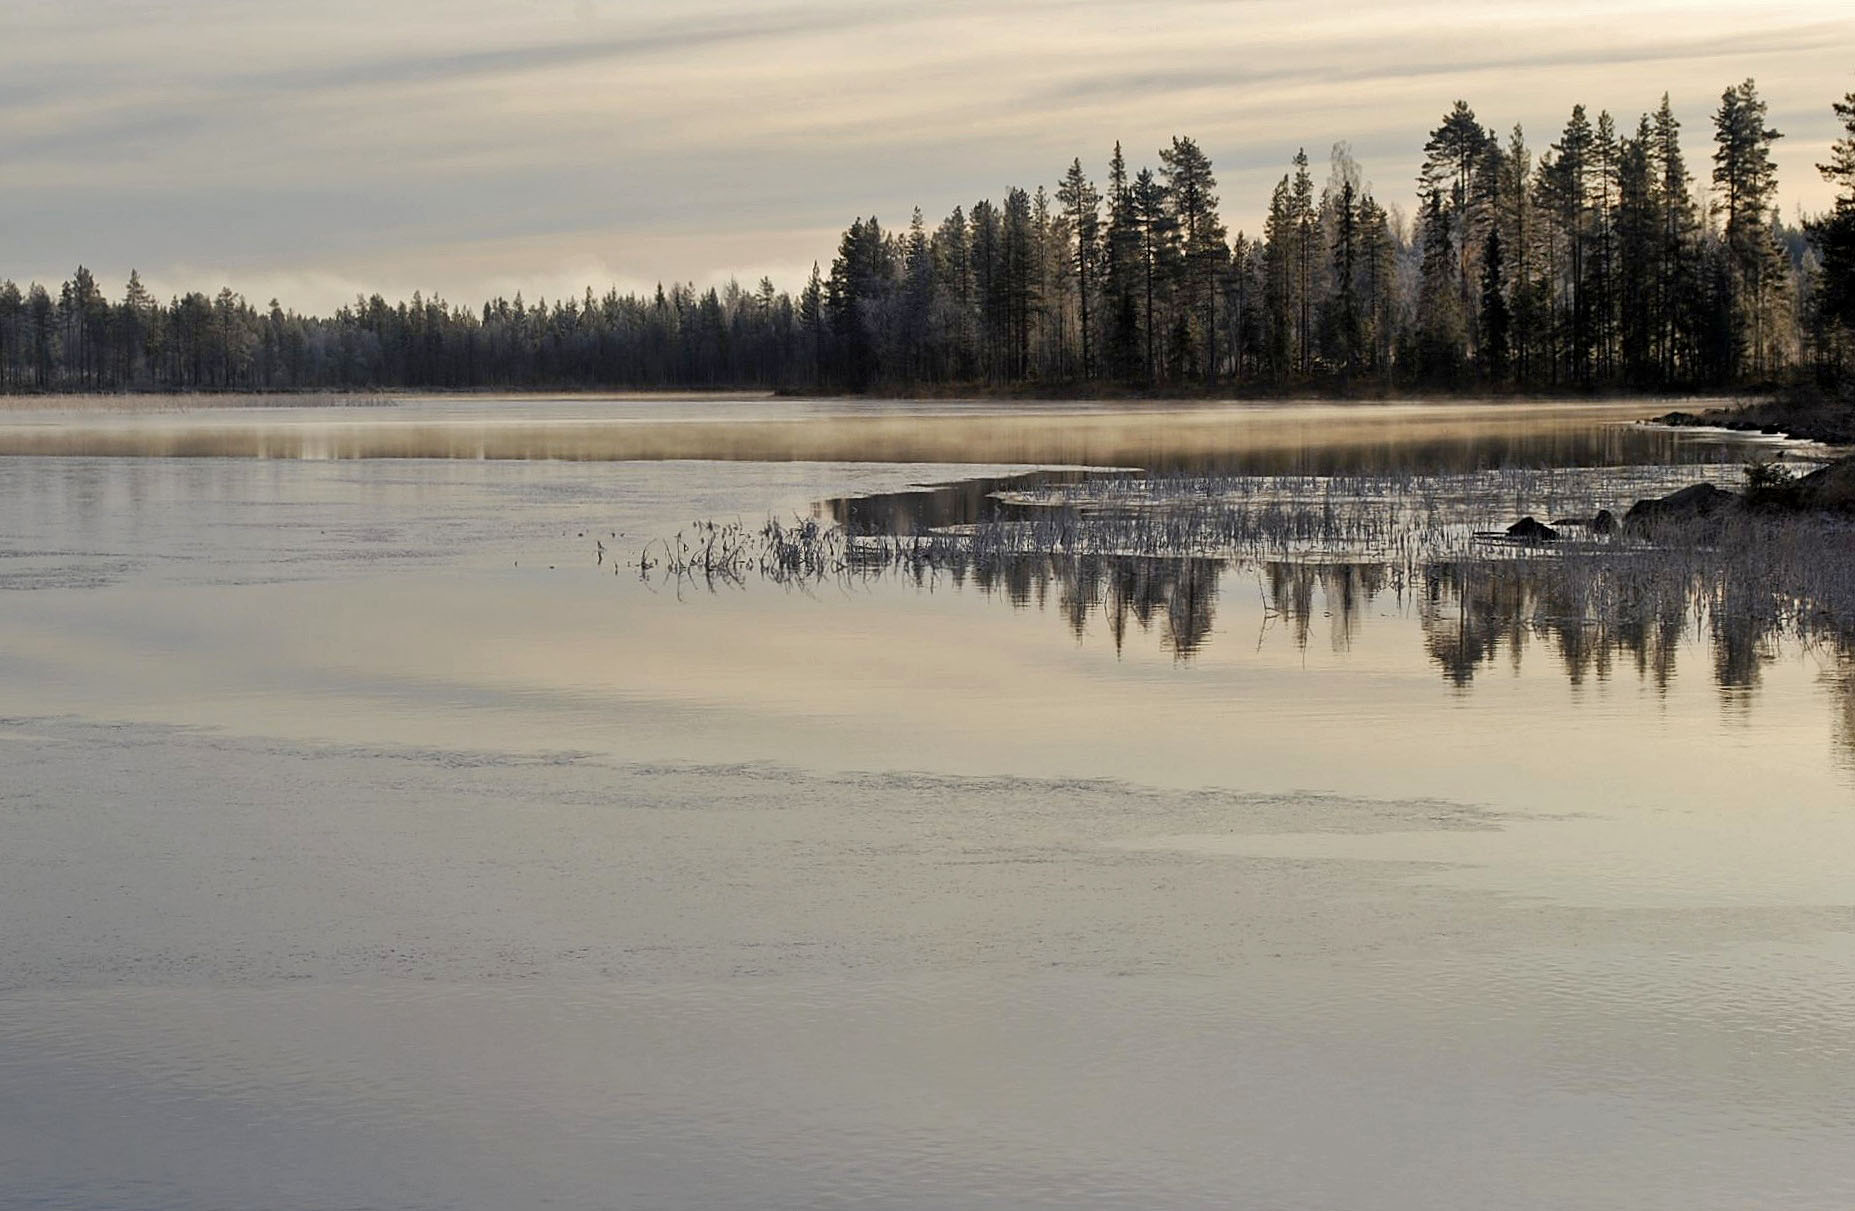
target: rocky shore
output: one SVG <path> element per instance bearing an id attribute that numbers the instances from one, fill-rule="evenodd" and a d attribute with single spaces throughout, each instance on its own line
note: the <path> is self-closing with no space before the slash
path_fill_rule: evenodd
<path id="1" fill-rule="evenodd" d="M 1855 396 L 1847 387 L 1833 393 L 1816 388 L 1784 389 L 1768 400 L 1698 412 L 1672 411 L 1652 418 L 1652 423 L 1682 426 L 1704 426 L 1784 436 L 1831 445 L 1855 445 Z"/>

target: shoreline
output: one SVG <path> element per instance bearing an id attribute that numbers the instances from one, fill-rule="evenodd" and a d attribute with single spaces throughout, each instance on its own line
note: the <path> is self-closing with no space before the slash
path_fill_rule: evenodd
<path id="1" fill-rule="evenodd" d="M 1710 427 L 1739 432 L 1757 433 L 1815 442 L 1829 446 L 1855 446 L 1855 393 L 1845 387 L 1835 396 L 1817 387 L 1787 389 L 1770 394 L 1767 398 L 1709 408 L 1696 412 L 1677 410 L 1652 418 L 1653 422 L 1679 427 Z"/>
<path id="2" fill-rule="evenodd" d="M 870 405 L 928 403 L 999 405 L 1074 404 L 1124 405 L 1136 411 L 1144 406 L 1328 406 L 1423 405 L 1528 408 L 1553 405 L 1616 406 L 1641 402 L 1645 410 L 1676 403 L 1688 406 L 1642 419 L 1677 425 L 1719 424 L 1726 429 L 1757 430 L 1761 424 L 1736 423 L 1749 410 L 1773 406 L 1776 401 L 1735 395 L 1640 395 L 1636 393 L 1596 394 L 1580 392 L 1336 392 L 1319 390 L 1247 392 L 1117 390 L 1055 386 L 1040 390 L 1004 390 L 969 384 L 960 387 L 857 393 L 780 389 L 670 389 L 520 388 L 317 390 L 291 391 L 133 392 L 59 392 L 0 394 L 0 416 L 21 413 L 105 413 L 136 414 L 257 408 L 390 408 L 422 400 L 597 401 L 688 401 L 767 402 L 856 401 Z M 1849 437 L 1835 444 L 1855 444 L 1855 409 L 1851 409 Z"/>

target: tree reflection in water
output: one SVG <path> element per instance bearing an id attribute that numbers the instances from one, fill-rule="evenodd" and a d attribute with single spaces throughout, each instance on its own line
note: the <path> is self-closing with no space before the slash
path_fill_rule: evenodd
<path id="1" fill-rule="evenodd" d="M 1212 644 L 1221 596 L 1233 579 L 1256 585 L 1266 633 L 1279 623 L 1292 644 L 1306 650 L 1321 619 L 1335 652 L 1351 649 L 1369 613 L 1416 620 L 1425 655 L 1449 683 L 1465 693 L 1483 671 L 1502 661 L 1518 672 L 1530 650 L 1549 653 L 1570 683 L 1605 682 L 1622 667 L 1666 695 L 1681 659 L 1707 659 L 1712 681 L 1727 704 L 1749 702 L 1767 666 L 1802 644 L 1826 658 L 1830 681 L 1850 704 L 1844 724 L 1855 744 L 1855 527 L 1835 520 L 1750 513 L 1656 534 L 1583 538 L 1527 548 L 1479 533 L 1491 520 L 1554 500 L 1622 508 L 1628 491 L 1693 474 L 1693 468 L 1600 468 L 1589 473 L 1510 471 L 1369 481 L 1217 479 L 1158 480 L 1076 471 L 1042 472 L 827 503 L 803 533 L 818 536 L 799 563 L 760 556 L 759 571 L 781 580 L 788 565 L 847 579 L 905 578 L 928 590 L 950 585 L 1057 616 L 1079 641 L 1100 624 L 1120 654 L 1137 633 L 1150 634 L 1179 662 L 1190 662 Z"/>
<path id="2" fill-rule="evenodd" d="M 1080 642 L 1098 624 L 1120 654 L 1135 633 L 1151 633 L 1180 661 L 1190 661 L 1213 641 L 1219 601 L 1232 582 L 1256 583 L 1268 625 L 1279 623 L 1295 647 L 1308 648 L 1324 620 L 1331 649 L 1349 650 L 1370 613 L 1415 617 L 1426 655 L 1447 681 L 1466 690 L 1481 672 L 1502 663 L 1518 671 L 1530 651 L 1549 653 L 1571 684 L 1610 680 L 1621 667 L 1666 693 L 1684 645 L 1710 655 L 1712 679 L 1726 701 L 1742 701 L 1758 688 L 1762 670 L 1793 644 L 1805 644 L 1831 657 L 1835 679 L 1855 699 L 1855 628 L 1765 567 L 1695 558 L 1626 560 L 1569 556 L 1436 561 L 1407 568 L 1384 563 L 1098 555 L 990 554 L 911 575 L 924 588 L 967 587 L 1020 608 L 1055 614 Z M 1855 740 L 1854 704 L 1848 726 Z"/>
<path id="3" fill-rule="evenodd" d="M 1061 617 L 1078 640 L 1083 639 L 1099 614 L 1118 654 L 1124 650 L 1132 624 L 1141 633 L 1157 632 L 1163 647 L 1182 660 L 1192 658 L 1210 639 L 1225 560 L 1120 556 L 1014 555 L 949 566 L 943 570 L 954 587 L 969 585 L 987 596 L 1001 596 L 1015 607 L 1046 610 L 1052 598 Z M 917 582 L 929 588 L 936 582 L 926 578 Z"/>

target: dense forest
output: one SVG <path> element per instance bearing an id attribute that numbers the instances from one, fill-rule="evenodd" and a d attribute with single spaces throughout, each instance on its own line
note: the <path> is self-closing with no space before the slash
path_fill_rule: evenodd
<path id="1" fill-rule="evenodd" d="M 1303 389 L 1690 390 L 1844 375 L 1855 361 L 1855 92 L 1833 106 L 1845 130 L 1821 172 L 1839 187 L 1833 211 L 1791 228 L 1779 218 L 1766 107 L 1750 79 L 1725 91 L 1715 115 L 1710 189 L 1696 186 L 1667 97 L 1622 134 L 1610 115 L 1574 107 L 1559 139 L 1536 155 L 1517 126 L 1503 139 L 1459 101 L 1428 137 L 1414 213 L 1375 199 L 1344 144 L 1333 149 L 1320 186 L 1305 152 L 1275 186 L 1261 233 L 1228 233 L 1211 161 L 1192 138 L 1173 138 L 1152 167 L 1131 170 L 1117 143 L 1100 187 L 1076 159 L 1053 191 L 1015 188 L 928 225 L 918 210 L 903 231 L 860 217 L 844 234 L 834 260 L 792 296 L 763 279 L 755 289 L 674 286 L 644 297 L 613 292 L 551 302 L 497 299 L 473 310 L 433 298 L 360 298 L 325 318 L 254 305 L 229 289 L 158 301 L 133 274 L 118 302 L 82 267 L 57 289 L 0 281 L 0 389 L 8 392 L 348 388 L 783 388 L 843 391 L 1101 389 L 1233 392 Z"/>

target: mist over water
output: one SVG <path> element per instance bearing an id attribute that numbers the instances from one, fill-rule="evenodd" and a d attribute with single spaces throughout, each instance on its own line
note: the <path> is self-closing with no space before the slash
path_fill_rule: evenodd
<path id="1" fill-rule="evenodd" d="M 1597 626 L 1537 569 L 1267 559 L 1024 559 L 964 571 L 788 583 L 641 576 L 645 544 L 702 519 L 814 518 L 899 533 L 986 521 L 1018 494 L 1073 490 L 1104 466 L 1249 475 L 1456 474 L 1514 466 L 1719 478 L 1770 444 L 1635 427 L 1639 406 L 1196 408 L 856 404 L 675 401 L 421 402 L 374 409 L 8 415 L 0 430 L 0 945 L 0 1203 L 82 1207 L 928 1206 L 1842 1207 L 1853 1199 L 1855 969 L 1845 857 L 1855 845 L 1855 710 L 1847 652 L 1826 635 L 1721 631 L 1687 606 Z"/>
<path id="2" fill-rule="evenodd" d="M 638 397 L 519 400 L 389 398 L 358 407 L 241 407 L 124 413 L 106 406 L 70 411 L 0 413 L 0 454 L 323 459 L 398 458 L 591 461 L 686 460 L 1021 464 L 1138 467 L 1157 472 L 1297 473 L 1432 472 L 1497 467 L 1587 466 L 1700 461 L 1722 457 L 1721 446 L 1692 434 L 1614 422 L 1638 421 L 1647 411 L 1639 404 L 1323 404 L 1304 401 L 1242 405 L 1013 403 L 1007 408 L 975 402 L 808 401 L 720 400 Z"/>

